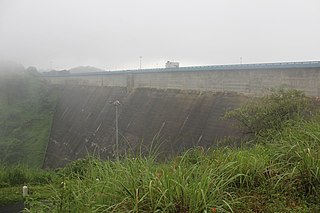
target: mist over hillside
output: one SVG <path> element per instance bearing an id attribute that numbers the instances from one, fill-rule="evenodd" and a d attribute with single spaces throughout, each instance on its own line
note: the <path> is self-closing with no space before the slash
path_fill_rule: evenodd
<path id="1" fill-rule="evenodd" d="M 57 69 L 49 70 L 40 70 L 40 72 L 46 75 L 53 75 L 62 74 L 79 73 L 86 73 L 101 72 L 105 70 L 103 70 L 95 67 L 89 66 L 79 66 L 72 68 L 68 70 L 65 69 L 61 70 L 55 70 Z"/>
<path id="2" fill-rule="evenodd" d="M 68 70 L 71 73 L 81 73 L 96 72 L 100 72 L 104 70 L 91 66 L 77 66 L 79 67 L 75 67 Z"/>
<path id="3" fill-rule="evenodd" d="M 9 164 L 23 163 L 33 167 L 41 167 L 43 158 L 50 131 L 50 127 L 56 100 L 54 92 L 48 86 L 45 81 L 41 80 L 35 67 L 31 67 L 24 69 L 21 65 L 13 63 L 1 63 L 0 92 L 0 161 Z"/>
<path id="4" fill-rule="evenodd" d="M 25 70 L 24 66 L 15 62 L 9 61 L 0 61 L 0 75 L 8 74 L 12 74 L 23 73 Z"/>

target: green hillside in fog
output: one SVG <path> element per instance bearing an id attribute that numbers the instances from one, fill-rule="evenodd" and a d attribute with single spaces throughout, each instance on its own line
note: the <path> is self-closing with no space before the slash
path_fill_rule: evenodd
<path id="1" fill-rule="evenodd" d="M 8 72 L 2 71 L 0 78 L 0 161 L 6 164 L 15 164 L 20 163 L 35 167 L 41 167 L 50 131 L 55 103 L 55 95 L 53 91 L 48 88 L 44 81 L 41 81 L 38 77 L 36 72 L 30 70 L 22 71 L 24 70 L 17 72 Z"/>

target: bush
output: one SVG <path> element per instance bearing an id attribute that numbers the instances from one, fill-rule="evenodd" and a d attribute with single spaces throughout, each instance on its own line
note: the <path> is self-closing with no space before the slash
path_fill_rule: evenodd
<path id="1" fill-rule="evenodd" d="M 0 188 L 28 184 L 48 184 L 52 182 L 53 182 L 56 177 L 56 175 L 52 172 L 38 169 L 30 168 L 26 167 L 28 166 L 21 165 L 9 166 L 1 165 L 0 163 Z"/>
<path id="2" fill-rule="evenodd" d="M 25 184 L 28 180 L 27 175 L 23 168 L 21 167 L 15 167 L 9 170 L 7 176 L 8 174 L 8 181 L 10 185 L 14 185 Z"/>
<path id="3" fill-rule="evenodd" d="M 237 109 L 229 111 L 225 114 L 225 119 L 232 119 L 236 121 L 238 126 L 242 131 L 244 133 L 248 135 L 260 136 L 264 137 L 272 135 L 275 132 L 281 131 L 289 120 L 308 119 L 314 110 L 315 106 L 311 100 L 305 96 L 303 92 L 295 90 L 286 90 L 282 89 L 280 90 L 275 90 L 269 95 L 265 96 L 261 98 L 257 98 L 243 106 Z"/>

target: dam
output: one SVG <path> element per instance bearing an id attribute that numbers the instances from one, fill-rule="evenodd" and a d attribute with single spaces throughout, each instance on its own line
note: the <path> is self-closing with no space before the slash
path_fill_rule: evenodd
<path id="1" fill-rule="evenodd" d="M 42 76 L 52 84 L 59 84 L 97 86 L 115 86 L 127 88 L 128 92 L 136 88 L 174 89 L 183 90 L 208 91 L 215 92 L 235 92 L 250 96 L 261 96 L 273 88 L 290 88 L 304 91 L 309 96 L 320 96 L 320 61 L 311 61 L 307 62 L 270 63 L 258 64 L 245 64 L 225 65 L 203 66 L 172 68 L 149 69 L 133 70 L 109 71 L 104 72 L 59 74 L 58 72 L 51 75 L 49 74 Z"/>
<path id="2" fill-rule="evenodd" d="M 293 63 L 282 63 L 235 65 L 208 66 L 154 69 L 111 71 L 91 73 L 48 73 L 41 77 L 48 82 L 61 90 L 54 117 L 50 136 L 43 167 L 48 168 L 60 167 L 73 160 L 83 157 L 89 153 L 94 153 L 103 158 L 112 158 L 115 150 L 115 105 L 109 104 L 116 100 L 120 100 L 119 113 L 119 139 L 120 155 L 142 149 L 147 150 L 159 145 L 159 152 L 168 157 L 194 146 L 207 147 L 216 146 L 217 141 L 229 137 L 236 137 L 241 134 L 227 121 L 221 119 L 226 110 L 237 108 L 252 98 L 268 93 L 272 88 L 290 88 L 302 90 L 308 95 L 318 97 L 320 90 L 320 62 L 295 62 Z"/>

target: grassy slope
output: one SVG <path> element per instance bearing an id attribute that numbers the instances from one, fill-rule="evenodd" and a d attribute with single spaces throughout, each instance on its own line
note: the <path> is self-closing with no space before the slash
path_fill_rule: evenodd
<path id="1" fill-rule="evenodd" d="M 44 82 L 40 81 L 37 77 L 30 74 L 22 74 L 14 76 L 8 76 L 0 82 L 4 87 L 0 91 L 0 124 L 1 128 L 0 133 L 0 160 L 6 163 L 11 164 L 22 163 L 34 167 L 41 167 L 47 143 L 52 121 L 55 96 L 48 91 Z M 5 87 L 5 83 L 10 86 Z"/>

